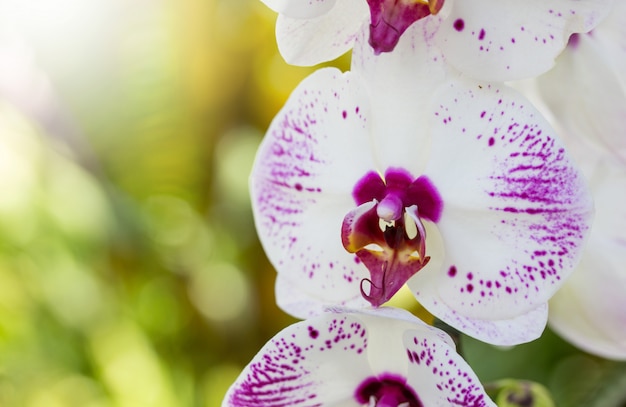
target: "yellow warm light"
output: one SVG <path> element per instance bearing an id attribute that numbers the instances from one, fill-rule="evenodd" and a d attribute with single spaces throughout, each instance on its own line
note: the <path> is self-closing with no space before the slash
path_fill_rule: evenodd
<path id="1" fill-rule="evenodd" d="M 157 356 L 152 349 L 147 339 L 141 331 L 128 321 L 116 323 L 93 332 L 91 339 L 92 348 L 96 362 L 102 376 L 102 380 L 120 407 L 134 407 L 138 406 L 155 407 L 170 407 L 178 405 L 166 374 L 163 369 Z"/>
<path id="2" fill-rule="evenodd" d="M 31 165 L 37 158 L 40 152 L 40 147 L 32 128 L 28 126 L 16 112 L 6 106 L 0 105 L 0 189 L 4 192 L 0 204 L 0 212 L 9 213 L 17 211 L 33 199 L 33 190 L 37 181 L 36 169 Z"/>
<path id="3" fill-rule="evenodd" d="M 190 296 L 197 307 L 207 318 L 215 322 L 225 322 L 233 320 L 242 315 L 248 307 L 250 299 L 250 287 L 245 275 L 236 266 L 229 264 L 212 264 L 207 267 L 194 273 L 191 286 L 189 288 Z"/>

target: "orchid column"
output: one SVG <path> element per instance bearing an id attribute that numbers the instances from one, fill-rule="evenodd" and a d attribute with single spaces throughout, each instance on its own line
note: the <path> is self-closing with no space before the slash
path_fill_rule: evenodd
<path id="1" fill-rule="evenodd" d="M 526 98 L 500 81 L 536 75 L 549 69 L 571 33 L 591 30 L 607 12 L 610 1 L 471 1 L 383 1 L 365 0 L 308 1 L 264 1 L 280 13 L 277 24 L 278 46 L 288 62 L 306 65 L 325 61 L 353 48 L 351 70 L 344 73 L 334 68 L 319 69 L 297 87 L 272 123 L 258 151 L 250 181 L 256 227 L 265 251 L 278 273 L 276 286 L 277 304 L 293 316 L 310 319 L 286 329 L 265 346 L 230 390 L 224 406 L 369 406 L 493 405 L 469 368 L 453 351 L 454 345 L 446 335 L 397 310 L 382 307 L 406 282 L 420 304 L 444 323 L 468 335 L 491 344 L 514 345 L 537 339 L 545 328 L 549 301 L 578 263 L 591 225 L 593 203 L 584 179 L 550 124 Z M 427 360 L 428 369 L 412 369 Z"/>

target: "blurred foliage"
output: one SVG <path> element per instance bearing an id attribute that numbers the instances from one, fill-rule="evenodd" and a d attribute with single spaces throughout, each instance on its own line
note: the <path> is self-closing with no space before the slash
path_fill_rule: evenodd
<path id="1" fill-rule="evenodd" d="M 274 274 L 257 241 L 248 200 L 247 179 L 256 147 L 271 120 L 293 88 L 313 69 L 290 67 L 278 56 L 274 36 L 275 15 L 257 0 L 46 0 L 0 0 L 0 289 L 0 406 L 38 407 L 218 406 L 227 388 L 265 341 L 293 320 L 276 308 L 273 294 Z M 576 391 L 594 392 L 611 401 L 602 406 L 624 406 L 626 367 L 585 356 L 550 334 L 535 343 L 504 352 L 469 340 L 464 345 L 468 359 L 484 381 L 514 376 L 544 383 L 566 407 Z M 332 63 L 345 69 L 349 62 L 346 57 Z"/>
<path id="2" fill-rule="evenodd" d="M 496 402 L 499 407 L 556 407 L 552 399 L 548 390 L 540 384 L 528 381 L 509 379 L 503 379 L 495 382 L 486 384 L 485 388 L 489 396 Z"/>

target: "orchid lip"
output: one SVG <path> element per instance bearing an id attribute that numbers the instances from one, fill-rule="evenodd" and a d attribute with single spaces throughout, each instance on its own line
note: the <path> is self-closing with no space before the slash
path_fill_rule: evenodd
<path id="1" fill-rule="evenodd" d="M 341 234 L 344 247 L 349 253 L 354 253 L 370 272 L 370 278 L 362 279 L 360 287 L 362 296 L 374 306 L 379 306 L 388 301 L 404 284 L 410 278 L 426 266 L 430 259 L 426 254 L 426 230 L 422 220 L 439 221 L 442 208 L 442 200 L 433 184 L 424 176 L 414 179 L 405 169 L 391 168 L 386 171 L 384 178 L 373 172 L 368 173 L 356 184 L 353 195 L 358 206 L 346 215 L 343 222 Z"/>

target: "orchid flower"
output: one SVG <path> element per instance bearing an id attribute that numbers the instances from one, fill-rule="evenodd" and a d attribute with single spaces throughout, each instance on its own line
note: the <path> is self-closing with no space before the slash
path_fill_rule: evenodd
<path id="1" fill-rule="evenodd" d="M 487 396 L 473 371 L 455 351 L 454 344 L 446 334 L 397 309 L 379 309 L 378 312 L 362 313 L 351 312 L 329 313 L 290 326 L 271 339 L 252 360 L 226 394 L 222 407 L 277 407 L 281 406 L 300 407 L 363 406 L 382 407 L 463 406 L 469 407 L 496 406 Z"/>
<path id="2" fill-rule="evenodd" d="M 276 290 L 279 306 L 296 317 L 305 318 L 318 314 L 327 306 L 338 305 L 353 307 L 378 306 L 390 299 L 407 281 L 418 301 L 435 316 L 459 330 L 484 341 L 496 344 L 514 344 L 534 339 L 541 334 L 547 319 L 547 302 L 577 262 L 593 208 L 584 182 L 548 123 L 521 94 L 505 86 L 469 81 L 446 66 L 439 50 L 429 42 L 433 20 L 419 20 L 400 41 L 394 53 L 375 55 L 367 43 L 365 31 L 355 45 L 352 72 L 343 73 L 333 68 L 320 69 L 302 81 L 272 123 L 258 151 L 251 177 L 251 195 L 257 230 L 268 257 L 278 271 Z M 430 63 L 414 65 L 417 60 Z"/>
<path id="3" fill-rule="evenodd" d="M 555 68 L 537 80 L 541 94 L 545 102 L 558 118 L 560 123 L 570 135 L 589 139 L 595 143 L 601 145 L 626 163 L 626 3 L 617 1 L 613 11 L 598 27 L 588 34 L 572 36 L 568 47 L 558 60 Z"/>
<path id="4" fill-rule="evenodd" d="M 279 14 L 276 25 L 276 33 L 279 50 L 288 63 L 298 65 L 312 65 L 333 59 L 351 49 L 362 26 L 369 24 L 369 42 L 377 53 L 392 51 L 407 28 L 417 21 L 436 14 L 443 19 L 440 29 L 434 35 L 449 62 L 466 74 L 482 80 L 510 80 L 534 76 L 548 70 L 565 45 L 570 34 L 590 31 L 604 16 L 614 0 L 525 0 L 315 0 L 261 0 Z"/>

